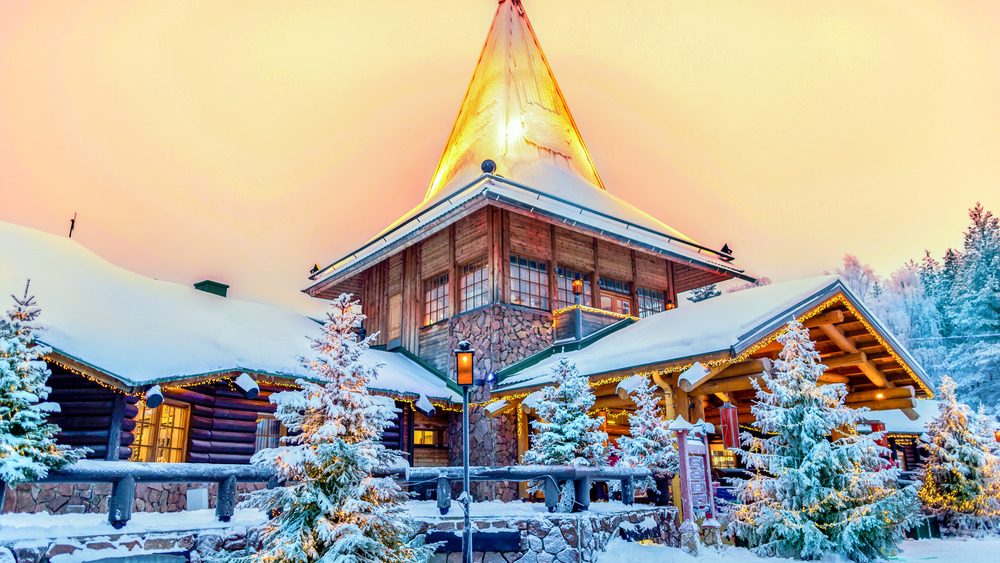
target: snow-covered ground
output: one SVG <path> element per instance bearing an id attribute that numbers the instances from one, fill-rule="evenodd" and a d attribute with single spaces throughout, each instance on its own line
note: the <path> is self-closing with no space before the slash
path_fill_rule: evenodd
<path id="1" fill-rule="evenodd" d="M 107 514 L 77 514 L 55 515 L 44 513 L 12 513 L 0 515 L 0 541 L 41 539 L 48 538 L 94 536 L 147 533 L 152 531 L 163 532 L 198 530 L 254 525 L 264 521 L 263 513 L 256 510 L 237 510 L 229 523 L 217 521 L 214 508 L 176 513 L 134 512 L 128 523 L 122 529 L 115 529 L 108 521 Z"/>
<path id="2" fill-rule="evenodd" d="M 498 517 L 502 518 L 511 517 L 530 518 L 549 514 L 543 503 L 488 501 L 490 502 L 475 502 L 471 504 L 470 511 L 471 516 L 480 518 Z M 436 501 L 407 501 L 404 506 L 404 510 L 412 517 L 424 519 L 435 518 L 463 518 L 462 505 L 456 501 L 452 502 L 448 514 L 442 516 L 437 507 Z M 627 506 L 619 501 L 591 503 L 589 510 L 590 514 L 604 514 L 620 512 L 630 512 L 646 508 L 653 509 L 647 505 L 639 505 Z"/>
<path id="3" fill-rule="evenodd" d="M 768 563 L 794 560 L 774 558 L 760 558 L 744 548 L 726 547 L 722 552 L 705 548 L 701 556 L 696 558 L 687 554 L 680 549 L 654 545 L 642 545 L 615 539 L 598 558 L 598 563 Z M 890 561 L 919 561 L 977 563 L 995 563 L 1000 560 L 1000 538 L 979 539 L 907 540 L 902 544 L 902 552 Z M 827 563 L 843 563 L 842 558 L 831 556 L 823 560 Z"/>

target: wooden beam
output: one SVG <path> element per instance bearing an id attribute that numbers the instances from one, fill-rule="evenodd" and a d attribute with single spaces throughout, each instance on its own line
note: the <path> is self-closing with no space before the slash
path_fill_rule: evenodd
<path id="1" fill-rule="evenodd" d="M 828 373 L 824 373 L 818 377 L 818 383 L 823 384 L 828 384 L 841 383 L 845 384 L 849 383 L 849 377 L 843 375 Z"/>
<path id="2" fill-rule="evenodd" d="M 867 355 L 863 352 L 858 352 L 856 353 L 850 353 L 827 358 L 821 360 L 823 364 L 829 369 L 835 369 L 848 366 L 854 366 L 859 365 L 867 361 Z"/>
<path id="3" fill-rule="evenodd" d="M 844 322 L 843 310 L 835 309 L 813 317 L 803 322 L 803 326 L 807 328 L 816 328 L 826 324 L 832 325 Z"/>
<path id="4" fill-rule="evenodd" d="M 720 393 L 714 393 L 715 396 L 722 401 L 724 402 L 722 403 L 730 402 L 730 398 L 728 393 L 718 392 Z"/>
<path id="5" fill-rule="evenodd" d="M 915 397 L 915 389 L 911 386 L 900 387 L 862 391 L 848 394 L 845 399 L 845 402 L 850 403 L 878 401 L 902 398 L 911 398 Z"/>
<path id="6" fill-rule="evenodd" d="M 632 408 L 636 406 L 634 402 L 631 398 L 623 399 L 615 395 L 607 395 L 609 396 L 598 397 L 595 401 L 593 408 L 601 409 L 612 408 Z"/>
<path id="7" fill-rule="evenodd" d="M 724 371 L 726 367 L 717 367 L 711 368 L 706 368 L 705 374 L 696 381 L 692 381 L 685 379 L 679 379 L 678 384 L 679 389 L 685 392 L 689 392 L 693 389 L 712 379 L 717 375 Z"/>
<path id="8" fill-rule="evenodd" d="M 753 374 L 764 372 L 770 372 L 773 366 L 772 361 L 768 358 L 760 358 L 758 359 L 751 359 L 746 361 L 731 365 L 722 370 L 718 375 L 720 378 Z"/>
<path id="9" fill-rule="evenodd" d="M 878 387 L 893 387 L 889 383 L 885 375 L 872 364 L 866 360 L 866 361 L 860 364 L 860 369 L 871 381 L 874 384 Z"/>
<path id="10" fill-rule="evenodd" d="M 703 395 L 719 393 L 728 393 L 734 391 L 740 391 L 752 389 L 754 388 L 751 382 L 752 379 L 760 379 L 764 374 L 762 373 L 746 375 L 712 380 L 692 390 L 689 394 L 698 396 Z"/>
<path id="11" fill-rule="evenodd" d="M 874 411 L 901 409 L 915 409 L 915 398 L 905 398 L 889 399 L 870 401 L 863 401 L 851 403 L 847 403 L 847 407 L 856 408 L 867 407 Z"/>
<path id="12" fill-rule="evenodd" d="M 856 347 L 837 327 L 832 324 L 821 324 L 820 328 L 834 344 L 843 351 L 849 353 L 856 353 L 859 351 Z"/>

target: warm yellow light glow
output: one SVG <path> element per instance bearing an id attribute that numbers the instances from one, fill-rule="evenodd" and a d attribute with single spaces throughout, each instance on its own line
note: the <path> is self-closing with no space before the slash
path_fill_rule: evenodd
<path id="1" fill-rule="evenodd" d="M 479 175 L 481 162 L 489 158 L 497 163 L 497 174 L 506 175 L 516 163 L 548 160 L 602 189 L 602 182 L 519 0 L 501 0 L 472 79 L 426 196 L 425 202 L 457 178 L 469 179 Z"/>

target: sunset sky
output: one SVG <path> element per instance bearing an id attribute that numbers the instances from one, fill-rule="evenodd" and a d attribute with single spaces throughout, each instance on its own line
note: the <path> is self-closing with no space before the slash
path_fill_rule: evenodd
<path id="1" fill-rule="evenodd" d="M 497 6 L 493 0 L 181 1 L 164 2 L 0 2 L 0 219 L 64 235 L 74 213 L 80 214 L 73 238 L 110 261 L 149 276 L 188 284 L 208 277 L 230 284 L 233 296 L 300 306 L 311 264 L 329 265 L 423 200 Z M 711 248 L 730 243 L 741 267 L 780 282 L 833 270 L 848 251 L 887 275 L 906 260 L 960 245 L 969 207 L 977 201 L 1000 213 L 1000 4 L 994 0 L 720 1 L 636 0 L 523 0 L 526 10 L 607 189 Z"/>

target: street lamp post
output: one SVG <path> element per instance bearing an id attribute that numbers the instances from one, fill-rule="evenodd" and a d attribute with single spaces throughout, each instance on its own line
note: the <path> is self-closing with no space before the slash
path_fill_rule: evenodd
<path id="1" fill-rule="evenodd" d="M 474 384 L 473 364 L 474 354 L 469 342 L 463 340 L 454 352 L 456 360 L 456 376 L 457 384 L 462 387 L 463 402 L 462 419 L 463 445 L 463 489 L 465 497 L 463 504 L 464 511 L 463 552 L 462 559 L 463 563 L 472 563 L 472 542 L 470 508 L 471 499 L 469 459 L 469 390 Z"/>

